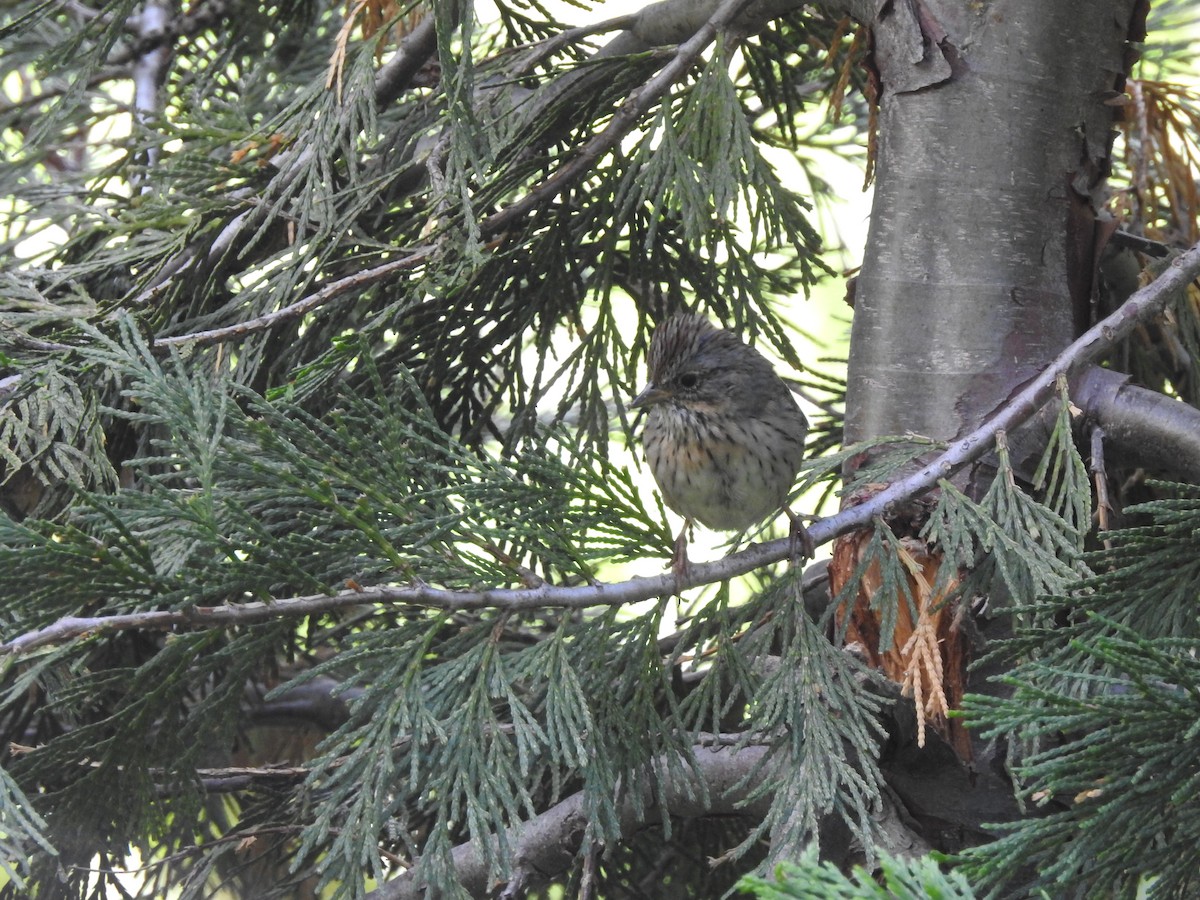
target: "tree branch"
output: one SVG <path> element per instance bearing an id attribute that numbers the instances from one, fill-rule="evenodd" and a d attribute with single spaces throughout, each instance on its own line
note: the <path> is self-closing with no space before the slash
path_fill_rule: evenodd
<path id="1" fill-rule="evenodd" d="M 591 170 L 596 160 L 614 147 L 633 129 L 648 110 L 690 67 L 721 30 L 726 29 L 750 0 L 724 0 L 690 38 L 679 45 L 672 59 L 650 79 L 634 91 L 613 116 L 608 126 L 584 145 L 574 157 L 519 200 L 490 216 L 479 225 L 483 234 L 492 234 L 505 229 Z M 642 19 L 651 6 L 637 18 Z"/>
<path id="2" fill-rule="evenodd" d="M 684 760 L 682 765 L 691 769 L 692 778 L 679 779 L 667 774 L 656 792 L 651 784 L 643 785 L 639 804 L 631 797 L 624 798 L 619 807 L 621 834 L 628 835 L 639 826 L 658 823 L 667 815 L 687 817 L 721 815 L 763 816 L 770 804 L 770 796 L 745 804 L 745 788 L 738 786 L 763 763 L 769 749 L 760 745 L 741 748 L 698 746 L 693 748 L 695 763 Z M 589 824 L 581 792 L 570 797 L 518 827 L 509 830 L 506 839 L 513 852 L 512 868 L 518 873 L 561 872 L 571 864 Z M 465 843 L 452 850 L 453 861 L 463 887 L 474 896 L 487 896 L 491 887 L 487 866 L 474 842 Z M 367 894 L 367 900 L 415 900 L 427 895 L 419 869 L 413 869 Z M 661 759 L 655 769 L 665 774 L 677 770 L 680 766 Z M 705 792 L 697 790 L 697 782 L 704 783 L 709 802 L 701 802 Z M 639 805 L 646 812 L 640 817 L 637 812 Z"/>
<path id="3" fill-rule="evenodd" d="M 290 305 L 263 315 L 225 327 L 179 335 L 158 338 L 153 342 L 157 348 L 185 344 L 197 345 L 218 342 L 266 329 L 281 321 L 297 318 L 346 292 L 380 282 L 401 271 L 413 268 L 426 260 L 435 250 L 431 246 L 413 249 L 400 259 L 390 261 L 369 269 L 364 269 L 330 283 L 314 293 Z"/>
<path id="4" fill-rule="evenodd" d="M 1072 400 L 1086 413 L 1088 420 L 1103 430 L 1105 443 L 1115 450 L 1118 458 L 1193 483 L 1200 483 L 1200 409 L 1152 390 L 1127 383 L 1130 376 L 1116 371 L 1095 367 L 1082 374 L 1073 385 Z"/>
<path id="5" fill-rule="evenodd" d="M 524 588 L 497 588 L 481 590 L 451 590 L 420 584 L 403 587 L 376 587 L 365 590 L 181 610 L 157 610 L 88 617 L 63 617 L 49 625 L 0 644 L 0 654 L 19 654 L 94 632 L 199 627 L 229 627 L 289 617 L 309 616 L 367 603 L 428 607 L 459 611 L 489 608 L 508 611 L 621 605 L 676 594 L 693 587 L 724 581 L 791 556 L 791 539 L 780 539 L 749 547 L 712 562 L 691 564 L 682 578 L 670 572 L 654 576 L 636 576 L 624 582 L 565 586 L 545 584 Z M 1125 304 L 1074 342 L 979 428 L 957 440 L 928 464 L 856 506 L 814 523 L 808 530 L 815 545 L 826 543 L 839 535 L 865 527 L 876 517 L 885 516 L 894 505 L 911 499 L 990 451 L 998 431 L 1011 431 L 1032 416 L 1054 395 L 1058 378 L 1070 376 L 1121 342 L 1140 324 L 1161 313 L 1172 297 L 1200 275 L 1200 242 L 1176 258 L 1155 281 L 1136 292 Z M 405 259 L 387 265 L 399 266 Z"/>
<path id="6" fill-rule="evenodd" d="M 584 175 L 601 154 L 616 145 L 637 123 L 642 114 L 662 95 L 713 39 L 719 28 L 750 0 L 725 0 L 705 25 L 687 42 L 679 47 L 673 59 L 648 82 L 632 94 L 604 131 L 588 142 L 574 158 L 519 201 L 487 218 L 480 226 L 483 234 L 498 232 Z M 287 307 L 250 320 L 207 331 L 157 338 L 155 346 L 216 343 L 249 334 L 310 312 L 345 291 L 374 282 L 422 261 L 432 252 L 428 247 L 411 250 L 403 259 L 345 277 Z M 437 45 L 433 17 L 429 16 L 408 35 L 394 57 L 376 74 L 375 91 L 378 104 L 390 100 L 408 81 Z M 205 255 L 210 262 L 219 258 L 245 228 L 259 223 L 269 206 L 264 199 L 226 224 Z M 185 251 L 164 266 L 155 281 L 133 301 L 134 305 L 145 305 L 177 275 L 187 270 L 196 260 L 195 251 Z M 271 186 L 276 194 L 287 187 L 294 173 L 314 150 L 310 147 L 301 150 Z"/>
<path id="7" fill-rule="evenodd" d="M 316 148 L 308 146 L 295 150 L 261 197 L 248 190 L 233 193 L 230 197 L 247 202 L 250 208 L 231 219 L 205 250 L 193 245 L 186 248 L 164 264 L 149 284 L 130 304 L 135 307 L 147 305 L 179 275 L 190 270 L 202 254 L 207 265 L 215 264 L 232 248 L 239 237 L 264 222 L 272 207 L 272 201 L 287 191 L 311 158 Z M 382 107 L 391 103 L 410 82 L 436 49 L 436 34 L 433 15 L 429 15 L 402 39 L 396 52 L 377 72 L 374 87 L 376 105 Z M 291 313 L 284 315 L 285 310 L 277 310 L 278 319 L 254 320 L 254 327 L 236 331 L 238 326 L 199 333 L 205 337 L 197 343 L 215 342 L 268 327 L 278 321 L 292 318 L 318 306 L 329 298 L 312 295 L 287 308 Z M 181 343 L 195 339 L 190 334 L 161 339 L 161 343 Z M 209 0 L 223 9 L 223 1 Z"/>
<path id="8" fill-rule="evenodd" d="M 436 37 L 435 16 L 430 12 L 402 39 L 396 53 L 377 71 L 374 85 L 376 105 L 382 107 L 392 102 L 408 85 L 416 74 L 436 50 Z"/>
<path id="9" fill-rule="evenodd" d="M 481 233 L 487 236 L 502 231 L 590 172 L 596 160 L 630 133 L 653 104 L 688 70 L 721 29 L 748 33 L 795 6 L 794 0 L 728 0 L 698 4 L 691 0 L 664 0 L 646 7 L 634 16 L 623 16 L 590 28 L 574 29 L 564 34 L 580 35 L 627 25 L 627 29 L 597 53 L 597 58 L 642 51 L 648 47 L 685 38 L 663 69 L 630 94 L 604 130 L 591 139 L 572 158 L 523 197 L 480 222 Z M 193 268 L 201 252 L 209 265 L 222 257 L 245 230 L 261 224 L 270 209 L 269 199 L 285 190 L 315 148 L 300 148 L 261 199 L 248 199 L 253 207 L 230 220 L 206 251 L 190 247 L 165 264 L 150 285 L 131 304 L 145 306 L 177 276 Z M 215 343 L 258 331 L 309 312 L 356 284 L 352 275 L 282 309 L 249 321 L 217 329 L 157 339 L 155 346 Z M 428 16 L 405 37 L 395 55 L 378 71 L 375 82 L 376 103 L 382 106 L 394 98 L 437 47 L 433 16 Z M 552 93 L 557 96 L 573 78 L 569 74 L 560 79 Z M 426 252 L 420 249 L 410 251 L 409 258 Z M 704 19 L 705 9 L 715 7 L 711 15 Z M 842 2 L 828 0 L 840 10 Z M 539 54 L 546 48 L 539 46 L 532 49 Z"/>
<path id="10" fill-rule="evenodd" d="M 160 110 L 159 90 L 166 76 L 166 71 L 173 51 L 168 43 L 162 42 L 140 54 L 132 69 L 132 77 L 134 88 L 134 106 L 136 121 L 147 127 Z M 139 24 L 139 36 L 149 44 L 164 33 L 170 23 L 170 15 L 166 7 L 157 2 L 148 2 L 142 12 Z M 149 169 L 158 163 L 159 148 L 152 144 L 147 147 L 146 165 Z"/>

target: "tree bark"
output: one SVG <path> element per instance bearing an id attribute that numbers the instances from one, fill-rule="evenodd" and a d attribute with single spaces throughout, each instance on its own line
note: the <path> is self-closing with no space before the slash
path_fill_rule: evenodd
<path id="1" fill-rule="evenodd" d="M 952 0 L 879 0 L 872 25 L 878 120 L 875 151 L 876 188 L 862 270 L 855 287 L 844 442 L 911 432 L 942 440 L 960 439 L 1006 415 L 999 411 L 1047 376 L 1052 361 L 1091 325 L 1099 213 L 1103 208 L 1115 114 L 1130 61 L 1130 40 L 1140 39 L 1145 10 L 1139 0 L 1004 0 L 975 4 Z M 1021 817 L 1007 776 L 1004 744 L 955 739 L 954 751 L 936 741 L 923 749 L 899 736 L 880 756 L 887 781 L 937 849 L 951 852 L 988 840 L 989 824 Z M 1004 690 L 977 670 L 966 689 L 968 660 L 984 644 L 1010 636 L 1009 619 L 977 620 L 965 609 L 959 626 L 974 653 L 941 644 L 942 667 L 958 693 Z M 970 494 L 981 495 L 995 469 L 975 466 L 955 476 Z M 847 614 L 870 619 L 869 597 L 860 593 Z M 915 537 L 923 523 L 902 523 L 903 537 Z"/>
<path id="2" fill-rule="evenodd" d="M 1156 475 L 1200 484 L 1200 410 L 1174 398 L 1129 383 L 1129 376 L 1109 369 L 1093 367 L 1073 386 L 1072 397 L 1084 411 L 1091 425 L 1102 430 L 1105 443 L 1118 463 L 1146 468 Z"/>
<path id="3" fill-rule="evenodd" d="M 1091 280 L 1094 212 L 1107 170 L 1115 107 L 1105 103 L 1123 89 L 1127 47 L 1138 0 L 1107 0 L 1100 9 L 1092 0 L 1010 0 L 970 5 L 956 0 L 891 0 L 879 4 L 874 26 L 879 109 L 875 196 L 863 266 L 856 288 L 847 403 L 846 442 L 909 431 L 947 440 L 975 427 L 1019 385 L 1029 379 L 1082 330 Z"/>

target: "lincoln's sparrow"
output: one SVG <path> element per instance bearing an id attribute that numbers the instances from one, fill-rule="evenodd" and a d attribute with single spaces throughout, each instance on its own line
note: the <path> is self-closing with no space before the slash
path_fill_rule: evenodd
<path id="1" fill-rule="evenodd" d="M 667 504 L 687 520 L 676 542 L 674 564 L 677 575 L 687 570 L 687 531 L 693 520 L 715 530 L 742 530 L 782 508 L 802 461 L 807 422 L 785 382 L 775 373 L 769 361 L 729 330 L 718 329 L 701 315 L 675 315 L 655 330 L 648 354 L 649 384 L 630 405 L 650 408 L 643 438 L 651 470 Z M 811 540 L 788 509 L 793 525 L 792 537 L 811 556 Z"/>

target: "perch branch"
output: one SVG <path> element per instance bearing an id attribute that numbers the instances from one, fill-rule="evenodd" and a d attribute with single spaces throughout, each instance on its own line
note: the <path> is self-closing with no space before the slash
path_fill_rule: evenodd
<path id="1" fill-rule="evenodd" d="M 379 587 L 330 595 L 317 595 L 181 610 L 158 610 L 88 617 L 65 617 L 0 645 L 0 654 L 19 654 L 91 633 L 139 629 L 165 629 L 243 625 L 287 617 L 316 615 L 366 603 L 408 605 L 457 611 L 490 608 L 508 611 L 619 605 L 673 595 L 689 588 L 723 581 L 789 558 L 792 542 L 785 538 L 755 545 L 712 562 L 692 564 L 682 578 L 670 573 L 634 577 L 624 582 L 561 586 L 547 583 L 531 587 L 476 590 L 449 590 L 422 584 L 400 587 Z M 867 526 L 875 517 L 885 516 L 894 505 L 918 495 L 990 451 L 998 432 L 1014 430 L 1054 396 L 1058 377 L 1069 377 L 1123 340 L 1140 324 L 1161 313 L 1170 299 L 1200 275 L 1200 242 L 1177 257 L 1155 281 L 1136 292 L 1122 307 L 1084 333 L 974 432 L 956 440 L 928 464 L 860 504 L 814 523 L 808 530 L 815 545 L 823 544 L 842 534 Z"/>

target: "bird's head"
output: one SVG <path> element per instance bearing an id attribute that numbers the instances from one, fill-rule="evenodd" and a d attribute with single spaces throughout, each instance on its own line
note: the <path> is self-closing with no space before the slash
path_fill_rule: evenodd
<path id="1" fill-rule="evenodd" d="M 649 384 L 630 403 L 633 408 L 646 408 L 661 404 L 671 404 L 701 413 L 719 414 L 728 411 L 751 412 L 761 407 L 766 399 L 764 388 L 774 382 L 774 374 L 769 362 L 732 332 L 718 328 L 702 315 L 682 314 L 666 320 L 654 332 L 648 355 Z"/>

